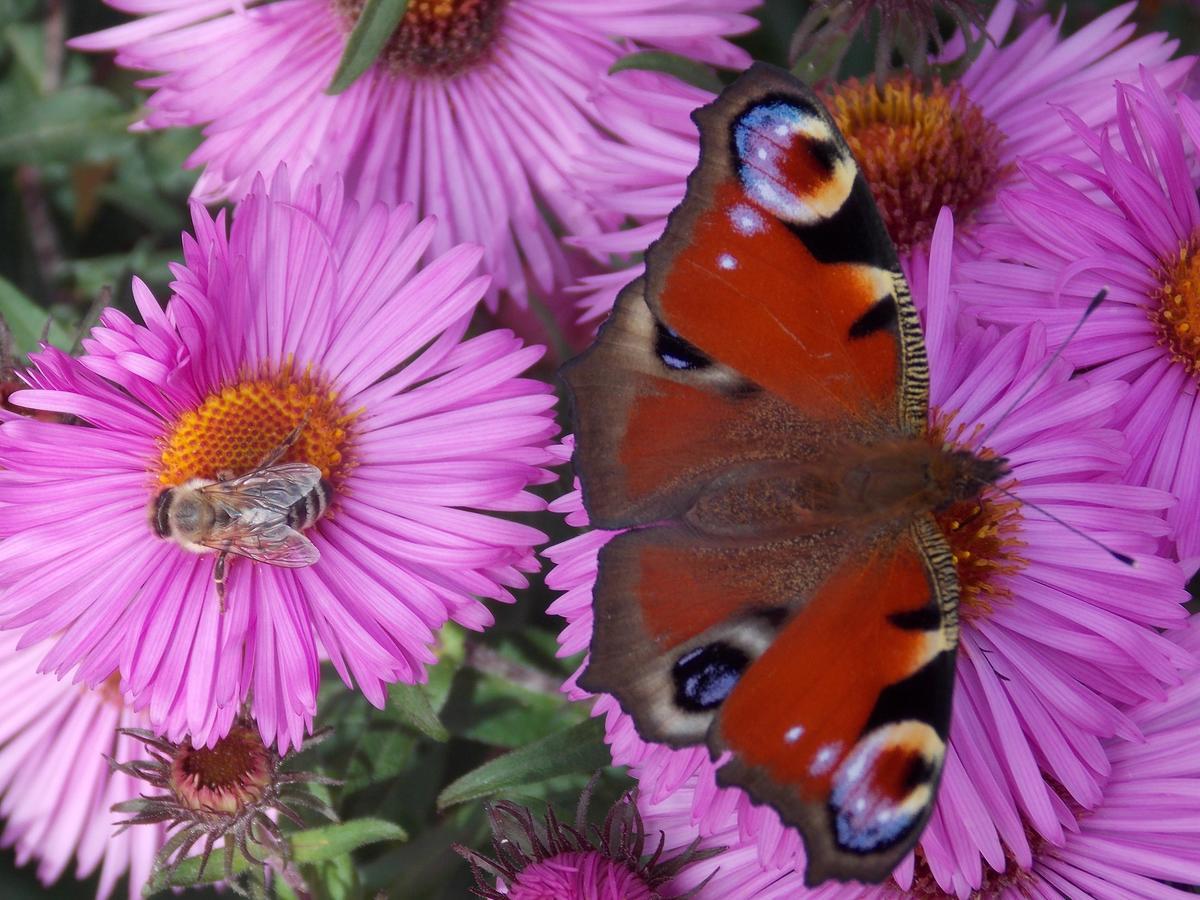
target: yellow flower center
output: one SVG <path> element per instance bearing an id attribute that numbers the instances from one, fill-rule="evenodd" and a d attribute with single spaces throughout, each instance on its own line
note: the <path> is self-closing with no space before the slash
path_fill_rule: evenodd
<path id="1" fill-rule="evenodd" d="M 491 49 L 499 30 L 508 0 L 410 0 L 406 12 L 382 52 L 381 59 L 394 74 L 442 77 L 452 76 L 484 60 Z M 348 30 L 356 24 L 366 0 L 333 0 L 335 8 Z"/>
<path id="2" fill-rule="evenodd" d="M 1185 241 L 1173 257 L 1163 261 L 1157 274 L 1158 287 L 1150 295 L 1154 302 L 1149 309 L 1149 315 L 1157 330 L 1160 344 L 1168 347 L 1173 360 L 1182 365 L 1189 374 L 1195 376 L 1200 369 L 1200 233 Z"/>
<path id="3" fill-rule="evenodd" d="M 312 373 L 294 374 L 289 366 L 276 375 L 240 381 L 208 396 L 197 408 L 183 413 L 162 443 L 158 480 L 162 486 L 176 486 L 196 477 L 214 479 L 223 473 L 242 475 L 258 466 L 309 415 L 296 441 L 279 462 L 305 462 L 320 468 L 324 477 L 337 485 L 348 469 L 346 458 L 348 429 L 354 416 L 343 414 L 335 392 L 324 387 Z"/>
<path id="4" fill-rule="evenodd" d="M 1010 168 L 1000 164 L 1000 149 L 1004 137 L 958 85 L 947 86 L 935 81 L 927 91 L 912 76 L 892 78 L 880 89 L 874 81 L 862 82 L 854 78 L 833 87 L 826 100 L 837 125 L 841 129 L 875 197 L 889 234 L 902 254 L 930 239 L 942 205 L 952 208 L 958 226 L 968 222 L 972 214 L 992 197 Z"/>
<path id="5" fill-rule="evenodd" d="M 1010 593 L 999 577 L 1015 574 L 1028 564 L 1020 555 L 1020 525 L 1021 519 L 1020 502 L 988 486 L 974 498 L 957 502 L 936 513 L 935 517 L 949 544 L 954 557 L 960 584 L 959 621 L 966 621 L 990 615 L 996 603 L 1010 600 Z M 931 439 L 941 444 L 950 443 L 964 449 L 971 449 L 983 458 L 992 458 L 996 454 L 990 449 L 977 450 L 964 443 L 961 426 L 947 442 L 947 428 L 953 417 L 939 418 L 938 425 L 931 429 Z M 1010 479 L 999 486 L 1010 492 L 1017 482 Z"/>

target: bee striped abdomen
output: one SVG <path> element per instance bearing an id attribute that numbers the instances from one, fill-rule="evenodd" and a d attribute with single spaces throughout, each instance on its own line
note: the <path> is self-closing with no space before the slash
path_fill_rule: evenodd
<path id="1" fill-rule="evenodd" d="M 287 524 L 298 531 L 309 528 L 324 514 L 328 507 L 331 495 L 332 488 L 327 480 L 321 479 L 319 483 L 310 491 L 291 505 L 288 510 L 287 517 Z"/>

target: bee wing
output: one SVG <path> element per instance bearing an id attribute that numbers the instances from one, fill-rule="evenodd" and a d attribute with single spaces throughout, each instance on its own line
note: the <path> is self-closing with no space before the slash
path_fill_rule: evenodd
<path id="1" fill-rule="evenodd" d="M 290 463 L 260 469 L 226 481 L 215 482 L 200 489 L 235 512 L 254 510 L 285 512 L 291 505 L 305 496 L 321 482 L 321 471 L 317 467 L 302 463 Z"/>
<path id="2" fill-rule="evenodd" d="M 201 543 L 206 546 L 277 566 L 300 567 L 311 565 L 319 559 L 319 551 L 308 538 L 287 524 L 288 509 L 315 488 L 321 480 L 321 470 L 311 465 L 295 463 L 267 467 L 236 478 L 207 485 L 200 489 L 225 511 L 224 522 L 214 527 Z"/>
<path id="3" fill-rule="evenodd" d="M 308 538 L 282 521 L 276 521 L 267 523 L 235 521 L 228 526 L 213 530 L 207 539 L 201 542 L 205 546 L 276 566 L 298 568 L 311 565 L 319 559 L 319 550 Z"/>

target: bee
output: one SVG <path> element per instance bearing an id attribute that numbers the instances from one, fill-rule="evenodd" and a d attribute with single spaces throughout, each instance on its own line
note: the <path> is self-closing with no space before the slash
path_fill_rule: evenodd
<path id="1" fill-rule="evenodd" d="M 236 477 L 230 472 L 218 473 L 217 479 L 193 478 L 177 486 L 165 488 L 155 496 L 150 505 L 150 523 L 156 535 L 195 553 L 218 553 L 212 576 L 223 613 L 225 609 L 226 562 L 230 554 L 277 566 L 296 568 L 312 565 L 320 558 L 319 550 L 302 532 L 316 523 L 328 509 L 333 490 L 319 468 L 305 463 L 278 463 L 298 438 L 307 422 L 307 416 L 279 445 L 250 472 Z"/>

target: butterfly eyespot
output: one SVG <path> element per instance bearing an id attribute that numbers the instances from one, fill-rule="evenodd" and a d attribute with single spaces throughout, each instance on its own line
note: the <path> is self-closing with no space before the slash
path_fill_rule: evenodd
<path id="1" fill-rule="evenodd" d="M 673 370 L 691 370 L 705 368 L 712 365 L 711 360 L 695 347 L 671 330 L 657 323 L 656 332 L 655 351 L 664 364 Z"/>
<path id="2" fill-rule="evenodd" d="M 727 643 L 714 643 L 688 651 L 676 661 L 672 673 L 676 689 L 676 703 L 680 708 L 694 712 L 701 712 L 713 709 L 722 703 L 733 689 L 750 660 L 745 652 Z"/>
<path id="3" fill-rule="evenodd" d="M 856 173 L 854 162 L 836 144 L 830 126 L 817 110 L 794 99 L 768 99 L 749 108 L 736 119 L 733 126 L 733 150 L 738 163 L 738 176 L 748 196 L 763 209 L 783 221 L 798 225 L 811 225 L 835 214 L 849 195 Z"/>
<path id="4" fill-rule="evenodd" d="M 829 804 L 837 841 L 844 849 L 864 853 L 875 853 L 897 843 L 922 821 L 933 799 L 934 786 L 946 745 L 932 728 L 924 722 L 909 720 L 880 727 L 859 741 L 834 774 Z"/>

